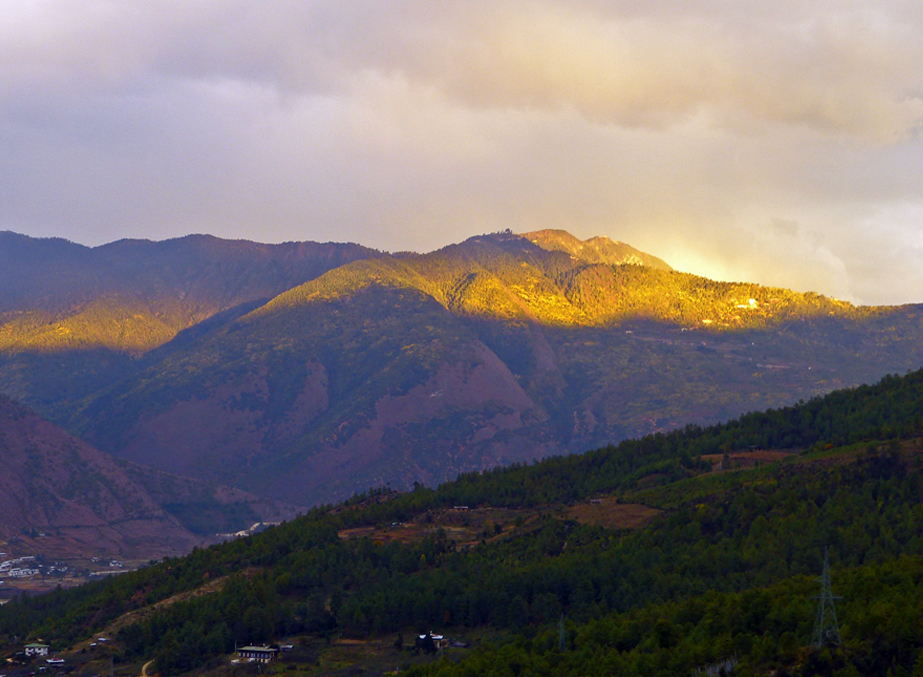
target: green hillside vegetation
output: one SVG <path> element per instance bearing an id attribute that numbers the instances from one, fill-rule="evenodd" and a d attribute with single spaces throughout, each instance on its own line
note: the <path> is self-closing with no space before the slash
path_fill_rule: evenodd
<path id="1" fill-rule="evenodd" d="M 923 577 L 923 371 L 719 425 L 650 436 L 585 454 L 464 476 L 433 490 L 420 486 L 407 494 L 378 489 L 336 506 L 325 506 L 263 534 L 194 553 L 101 583 L 8 605 L 0 611 L 0 638 L 42 637 L 61 649 L 106 628 L 118 630 L 118 659 L 133 664 L 152 659 L 163 676 L 207 668 L 238 644 L 302 637 L 369 639 L 439 630 L 454 636 L 490 637 L 474 650 L 450 650 L 448 659 L 414 667 L 410 674 L 431 675 L 670 675 L 685 674 L 737 656 L 737 674 L 909 676 L 923 667 L 923 611 L 918 603 Z M 809 649 L 818 574 L 828 546 L 843 638 L 842 647 Z M 613 528 L 570 518 L 566 508 L 602 496 L 610 507 L 637 502 L 663 511 L 639 528 Z M 733 461 L 766 458 L 750 447 L 796 450 L 782 461 L 753 462 L 732 470 Z M 471 528 L 455 505 L 468 505 L 494 517 Z M 290 664 L 284 670 L 293 674 L 318 674 L 314 664 Z M 398 664 L 410 653 L 396 649 L 380 660 Z M 560 651 L 558 623 L 566 615 L 565 652 Z M 474 541 L 455 538 L 476 529 Z M 128 612 L 148 610 L 110 625 Z"/>

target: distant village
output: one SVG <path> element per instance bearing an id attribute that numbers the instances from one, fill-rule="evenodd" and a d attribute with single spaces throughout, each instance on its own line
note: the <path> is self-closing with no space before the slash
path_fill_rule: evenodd
<path id="1" fill-rule="evenodd" d="M 130 569 L 123 561 L 109 557 L 96 556 L 73 562 L 47 557 L 40 554 L 12 557 L 8 553 L 0 551 L 0 605 L 7 604 L 10 600 L 23 595 L 36 594 L 61 585 L 67 587 L 98 578 L 124 573 Z"/>
<path id="2" fill-rule="evenodd" d="M 18 596 L 38 594 L 52 590 L 57 586 L 70 587 L 92 580 L 122 574 L 144 565 L 149 562 L 125 562 L 119 559 L 103 555 L 64 560 L 39 554 L 14 556 L 11 552 L 0 551 L 0 607 Z M 215 534 L 213 541 L 218 542 L 252 536 L 280 523 L 276 522 L 257 522 L 248 528 L 237 532 Z M 0 548 L 9 549 L 5 542 L 0 541 Z M 45 536 L 40 533 L 36 536 Z"/>

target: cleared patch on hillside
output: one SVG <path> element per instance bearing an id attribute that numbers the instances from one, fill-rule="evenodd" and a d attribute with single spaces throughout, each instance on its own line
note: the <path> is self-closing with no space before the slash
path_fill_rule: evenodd
<path id="1" fill-rule="evenodd" d="M 642 504 L 630 503 L 620 503 L 613 497 L 596 499 L 568 508 L 566 512 L 567 517 L 583 524 L 599 525 L 611 529 L 622 530 L 627 529 L 631 530 L 642 528 L 663 511 Z"/>
<path id="2" fill-rule="evenodd" d="M 567 508 L 557 505 L 547 505 L 531 509 L 494 508 L 486 507 L 471 508 L 463 507 L 429 511 L 406 522 L 395 522 L 388 525 L 367 526 L 341 530 L 338 536 L 344 540 L 368 538 L 382 544 L 398 542 L 404 544 L 415 543 L 442 529 L 448 540 L 454 542 L 459 549 L 473 547 L 482 543 L 515 536 L 529 531 L 541 524 L 542 515 L 574 520 L 583 524 L 593 524 L 616 530 L 644 528 L 653 517 L 663 511 L 644 505 L 619 503 L 613 496 Z"/>
<path id="3" fill-rule="evenodd" d="M 468 508 L 460 507 L 428 511 L 405 522 L 395 522 L 387 525 L 369 526 L 340 530 L 339 537 L 345 541 L 360 538 L 370 538 L 383 544 L 397 542 L 406 544 L 418 542 L 428 535 L 441 530 L 445 531 L 447 539 L 455 542 L 457 547 L 470 547 L 488 541 L 513 535 L 532 528 L 532 523 L 542 514 L 560 512 L 553 505 L 530 509 L 493 508 L 487 507 Z"/>
<path id="4" fill-rule="evenodd" d="M 710 463 L 714 472 L 742 468 L 750 468 L 767 463 L 778 462 L 796 453 L 791 451 L 756 449 L 757 450 L 739 451 L 732 452 L 725 454 L 710 454 L 701 456 L 701 459 Z"/>

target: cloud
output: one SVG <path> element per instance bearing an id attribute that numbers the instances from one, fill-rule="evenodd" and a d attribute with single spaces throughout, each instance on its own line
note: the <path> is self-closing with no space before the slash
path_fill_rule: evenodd
<path id="1" fill-rule="evenodd" d="M 369 72 L 436 89 L 460 105 L 493 108 L 574 109 L 594 123 L 662 127 L 704 110 L 714 116 L 716 124 L 741 124 L 741 118 L 784 124 L 801 124 L 888 140 L 901 138 L 923 120 L 920 81 L 915 65 L 923 54 L 920 25 L 907 23 L 905 13 L 890 14 L 874 3 L 821 3 L 805 9 L 783 2 L 776 15 L 716 14 L 712 3 L 662 3 L 647 15 L 628 10 L 602 11 L 598 3 L 514 2 L 396 0 L 385 5 L 364 0 L 253 2 L 143 3 L 66 2 L 61 0 L 18 13 L 7 23 L 1 56 L 6 81 L 53 83 L 82 88 L 151 86 L 170 78 L 241 80 L 301 96 L 351 91 Z"/>
<path id="2" fill-rule="evenodd" d="M 703 0 L 440 1 L 436 0 L 270 0 L 130 1 L 13 2 L 0 29 L 0 227 L 97 243 L 124 236 L 166 237 L 196 231 L 271 241 L 290 239 L 350 239 L 387 249 L 430 249 L 489 229 L 563 227 L 583 236 L 609 234 L 696 272 L 808 289 L 866 302 L 923 300 L 923 287 L 912 274 L 921 236 L 923 81 L 923 10 L 914 2 L 748 0 L 721 4 Z M 893 271 L 907 271 L 911 284 L 899 284 Z"/>
<path id="3" fill-rule="evenodd" d="M 892 82 L 880 75 L 921 56 L 918 31 L 909 31 L 872 11 L 820 17 L 798 16 L 799 24 L 748 21 L 730 25 L 725 17 L 681 16 L 672 18 L 603 16 L 562 5 L 545 5 L 536 10 L 534 5 L 491 9 L 463 40 L 446 40 L 443 31 L 421 30 L 406 38 L 402 49 L 389 65 L 442 90 L 465 105 L 501 107 L 573 108 L 590 121 L 607 125 L 664 127 L 703 111 L 719 126 L 754 125 L 758 122 L 809 126 L 886 141 L 900 138 L 921 121 L 923 107 L 912 71 L 905 71 Z"/>

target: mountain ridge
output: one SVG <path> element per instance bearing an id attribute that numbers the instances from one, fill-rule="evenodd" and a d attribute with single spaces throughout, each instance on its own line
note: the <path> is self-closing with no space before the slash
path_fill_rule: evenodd
<path id="1" fill-rule="evenodd" d="M 591 263 L 604 263 L 612 265 L 623 265 L 627 264 L 640 265 L 667 271 L 674 270 L 665 261 L 621 242 L 612 240 L 604 236 L 596 236 L 583 241 L 564 230 L 546 229 L 522 233 L 521 236 L 547 250 L 562 251 Z"/>
<path id="2" fill-rule="evenodd" d="M 197 236 L 155 243 L 124 240 L 91 250 L 56 240 L 48 246 L 46 261 L 95 253 L 108 263 L 96 272 L 69 263 L 51 287 L 73 274 L 97 280 L 73 290 L 91 300 L 62 322 L 46 320 L 40 303 L 17 321 L 0 326 L 0 388 L 105 451 L 130 461 L 304 505 L 344 498 L 371 485 L 412 486 L 414 482 L 437 483 L 464 472 L 584 450 L 605 443 L 691 424 L 705 424 L 917 367 L 923 362 L 923 313 L 918 305 L 895 308 L 858 307 L 819 295 L 743 283 L 716 282 L 670 269 L 666 263 L 606 237 L 582 241 L 560 230 L 518 234 L 506 231 L 476 236 L 429 253 L 391 255 L 346 245 L 267 245 Z M 87 339 L 42 343 L 41 337 L 68 331 Z M 135 270 L 114 297 L 96 293 Z M 43 251 L 41 243 L 8 237 Z"/>
<path id="3" fill-rule="evenodd" d="M 89 398 L 70 420 L 71 427 L 112 454 L 302 504 L 340 499 L 371 485 L 411 486 L 414 482 L 437 483 L 460 473 L 579 450 L 659 430 L 728 419 L 755 408 L 776 406 L 920 365 L 920 308 L 862 308 L 821 296 L 743 283 L 715 282 L 684 273 L 631 264 L 589 263 L 563 251 L 544 249 L 522 236 L 494 232 L 426 254 L 378 257 L 349 263 L 283 293 L 151 366 L 135 380 Z"/>
<path id="4" fill-rule="evenodd" d="M 358 245 L 304 242 L 268 245 L 242 240 L 225 240 L 207 235 L 194 235 L 162 241 L 122 240 L 91 248 L 61 240 L 36 240 L 4 231 L 0 237 L 0 311 L 0 350 L 11 351 L 33 349 L 48 350 L 87 347 L 103 348 L 137 354 L 163 344 L 179 331 L 233 306 L 273 296 L 342 263 L 378 253 Z M 115 330 L 92 332 L 93 325 L 114 325 Z"/>
<path id="5" fill-rule="evenodd" d="M 198 235 L 164 241 L 122 240 L 93 248 L 58 239 L 38 239 L 5 231 L 0 233 L 0 391 L 60 423 L 66 418 L 61 411 L 90 394 L 137 373 L 146 356 L 188 332 L 208 331 L 286 290 L 345 262 L 380 253 L 358 245 L 308 242 L 271 245 Z"/>
<path id="6" fill-rule="evenodd" d="M 812 293 L 803 294 L 749 283 L 719 283 L 664 267 L 593 260 L 603 258 L 593 249 L 589 258 L 580 258 L 551 242 L 546 249 L 547 238 L 537 237 L 539 244 L 531 241 L 528 234 L 496 233 L 472 238 L 430 253 L 397 258 L 385 257 L 348 264 L 282 293 L 251 313 L 254 317 L 313 300 L 332 300 L 374 284 L 386 287 L 410 288 L 427 294 L 449 310 L 460 314 L 494 316 L 501 319 L 563 326 L 611 324 L 619 320 L 643 317 L 695 325 L 755 326 L 767 318 L 829 314 L 865 314 L 876 312 L 871 308 L 859 309 L 851 304 Z M 715 317 L 706 316 L 717 309 Z"/>

